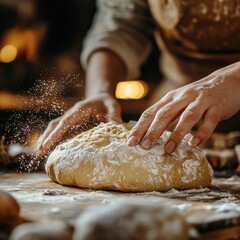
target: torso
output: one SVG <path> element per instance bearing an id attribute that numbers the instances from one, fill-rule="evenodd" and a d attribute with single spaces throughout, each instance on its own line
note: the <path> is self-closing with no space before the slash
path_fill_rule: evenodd
<path id="1" fill-rule="evenodd" d="M 152 15 L 157 24 L 162 30 L 166 38 L 174 44 L 190 50 L 206 53 L 233 53 L 240 52 L 240 0 L 160 0 L 148 0 Z"/>

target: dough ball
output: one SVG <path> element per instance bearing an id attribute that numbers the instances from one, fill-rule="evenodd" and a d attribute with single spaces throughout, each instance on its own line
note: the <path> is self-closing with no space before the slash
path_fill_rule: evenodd
<path id="1" fill-rule="evenodd" d="M 119 240 L 143 240 L 141 239 L 150 240 L 165 239 L 170 240 L 181 239 L 188 239 L 189 226 L 182 216 L 173 211 L 173 210 L 163 206 L 158 206 L 138 204 L 130 204 L 118 203 L 118 204 L 107 206 L 99 206 L 90 208 L 80 215 L 79 219 L 76 222 L 73 240 L 93 240 L 97 239 L 112 240 L 112 239 Z"/>
<path id="2" fill-rule="evenodd" d="M 11 235 L 10 236 L 9 240 L 51 240 L 70 240 L 72 239 L 73 227 L 70 226 L 63 222 L 59 221 L 45 221 L 47 222 L 32 223 L 28 223 L 20 225 L 14 229 Z"/>
<path id="3" fill-rule="evenodd" d="M 167 191 L 173 188 L 178 189 L 188 189 L 206 187 L 210 185 L 212 178 L 213 171 L 200 148 L 190 148 L 185 138 L 174 153 L 170 155 L 164 154 L 164 146 L 169 136 L 170 132 L 165 132 L 158 140 L 155 146 L 149 150 L 144 150 L 139 146 L 129 147 L 126 142 L 127 136 L 134 123 L 117 124 L 111 123 L 102 123 L 92 129 L 82 133 L 71 139 L 57 146 L 49 156 L 45 168 L 48 175 L 52 180 L 61 184 L 76 186 L 83 188 L 106 190 L 117 190 L 129 192 L 156 191 Z"/>
<path id="4" fill-rule="evenodd" d="M 7 220 L 8 219 L 12 219 L 17 218 L 19 213 L 20 209 L 19 205 L 13 196 L 8 193 L 4 191 L 0 191 L 0 221 L 2 222 Z"/>

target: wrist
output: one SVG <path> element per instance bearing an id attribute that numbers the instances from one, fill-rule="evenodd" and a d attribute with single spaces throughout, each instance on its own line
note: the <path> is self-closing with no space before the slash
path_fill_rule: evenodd
<path id="1" fill-rule="evenodd" d="M 89 80 L 86 83 L 85 92 L 85 96 L 86 98 L 91 97 L 98 95 L 105 94 L 113 96 L 115 96 L 115 91 L 117 82 L 116 84 L 115 80 L 113 83 L 111 80 L 107 80 L 106 78 L 102 79 L 100 78 L 95 78 L 95 80 L 96 81 L 87 79 Z"/>
<path id="2" fill-rule="evenodd" d="M 126 77 L 126 71 L 125 66 L 121 59 L 118 56 L 111 52 L 106 50 L 100 50 L 93 53 L 90 57 L 88 63 L 86 74 L 86 85 L 85 96 L 90 97 L 99 94 L 105 93 L 115 97 L 115 91 L 117 83 Z"/>
<path id="3" fill-rule="evenodd" d="M 107 96 L 105 95 L 107 95 L 111 97 L 115 98 L 115 91 L 114 93 L 104 90 L 106 91 L 97 90 L 99 91 L 95 91 L 87 92 L 85 94 L 85 99 L 87 99 L 103 95 Z"/>
<path id="4" fill-rule="evenodd" d="M 233 80 L 236 84 L 240 92 L 240 61 L 238 62 L 234 64 L 233 63 L 233 67 L 232 82 Z"/>

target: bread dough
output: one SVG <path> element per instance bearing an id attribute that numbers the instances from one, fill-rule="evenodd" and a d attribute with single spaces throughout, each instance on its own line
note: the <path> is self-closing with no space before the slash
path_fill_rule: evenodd
<path id="1" fill-rule="evenodd" d="M 9 219 L 14 219 L 18 218 L 19 213 L 20 209 L 19 205 L 15 198 L 10 194 L 8 192 L 0 190 L 0 222 L 2 222 Z"/>
<path id="2" fill-rule="evenodd" d="M 39 240 L 72 240 L 73 231 L 73 227 L 68 224 L 61 221 L 51 220 L 52 221 L 47 221 L 22 224 L 15 228 L 12 232 L 9 238 L 9 240 L 34 240 L 32 239 Z"/>
<path id="3" fill-rule="evenodd" d="M 138 145 L 134 147 L 128 146 L 126 142 L 127 136 L 134 123 L 132 122 L 121 124 L 117 124 L 111 123 L 102 123 L 92 129 L 82 133 L 71 139 L 57 146 L 49 156 L 45 168 L 48 175 L 52 180 L 61 184 L 76 186 L 83 188 L 106 190 L 117 190 L 129 192 L 156 191 L 166 191 L 173 188 L 178 189 L 188 189 L 206 187 L 210 185 L 213 173 L 212 169 L 200 148 L 191 148 L 188 144 L 185 138 L 173 154 L 169 155 L 164 153 L 164 146 L 168 138 L 170 133 L 166 131 L 159 139 L 154 147 L 149 150 L 144 150 Z"/>
<path id="4" fill-rule="evenodd" d="M 164 205 L 151 205 L 140 203 L 116 203 L 109 206 L 98 206 L 87 209 L 80 215 L 75 224 L 75 229 L 73 237 L 73 240 L 92 240 L 99 239 L 110 240 L 114 239 L 129 240 L 129 239 L 140 240 L 144 239 L 147 240 L 163 239 L 172 240 L 178 239 L 179 240 L 189 239 L 189 233 L 190 227 L 183 217 L 174 210 Z"/>
<path id="5" fill-rule="evenodd" d="M 17 226 L 18 225 L 25 221 L 26 220 L 22 219 L 19 215 L 20 209 L 20 207 L 16 199 L 9 193 L 5 191 L 1 190 L 0 193 L 0 239 L 5 239 L 5 235 L 7 236 L 11 230 Z"/>

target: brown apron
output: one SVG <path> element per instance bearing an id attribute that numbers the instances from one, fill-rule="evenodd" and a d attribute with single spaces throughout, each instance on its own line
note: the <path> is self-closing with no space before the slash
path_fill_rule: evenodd
<path id="1" fill-rule="evenodd" d="M 240 0 L 148 0 L 150 10 L 157 27 L 155 33 L 156 41 L 161 51 L 160 66 L 162 72 L 165 78 L 152 100 L 151 104 L 161 98 L 168 91 L 200 79 L 218 69 L 226 66 L 235 62 L 240 61 Z M 239 120 L 235 126 L 240 130 Z M 228 127 L 224 128 L 228 131 Z"/>
<path id="2" fill-rule="evenodd" d="M 181 85 L 200 79 L 209 74 L 215 70 L 240 60 L 240 0 L 152 0 L 148 0 L 150 9 L 157 26 L 155 33 L 156 40 L 162 52 L 161 61 L 161 67 L 163 72 L 168 79 L 176 82 Z"/>

